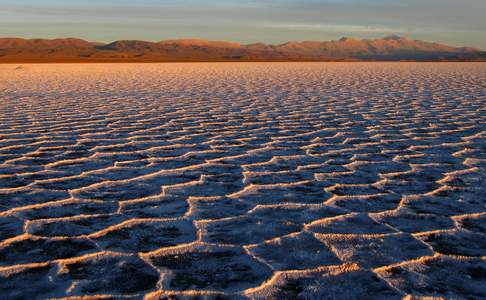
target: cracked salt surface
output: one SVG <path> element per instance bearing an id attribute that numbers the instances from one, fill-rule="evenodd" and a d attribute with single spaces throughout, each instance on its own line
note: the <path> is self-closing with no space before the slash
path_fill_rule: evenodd
<path id="1" fill-rule="evenodd" d="M 27 65 L 19 69 L 12 65 L 0 65 L 0 299 L 59 298 L 81 296 L 108 298 L 186 299 L 392 299 L 430 297 L 461 299 L 486 299 L 486 63 L 278 63 L 210 64 L 113 64 Z"/>

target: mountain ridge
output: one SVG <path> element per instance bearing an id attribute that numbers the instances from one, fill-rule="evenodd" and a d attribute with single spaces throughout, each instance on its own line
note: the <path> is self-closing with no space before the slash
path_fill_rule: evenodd
<path id="1" fill-rule="evenodd" d="M 191 39 L 164 40 L 156 42 L 137 40 L 120 40 L 109 43 L 96 43 L 76 38 L 54 39 L 40 39 L 0 38 L 0 63 L 5 62 L 25 63 L 30 62 L 136 62 L 205 61 L 398 61 L 402 60 L 423 61 L 486 61 L 486 52 L 472 47 L 456 47 L 437 43 L 411 39 L 396 35 L 392 35 L 379 39 L 365 39 L 359 40 L 348 37 L 344 37 L 338 40 L 324 41 L 290 41 L 286 43 L 276 45 L 260 43 L 244 44 L 233 42 Z"/>

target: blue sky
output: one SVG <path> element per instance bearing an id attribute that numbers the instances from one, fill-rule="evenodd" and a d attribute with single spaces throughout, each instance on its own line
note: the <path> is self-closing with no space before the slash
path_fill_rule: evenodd
<path id="1" fill-rule="evenodd" d="M 461 46 L 471 46 L 486 49 L 486 0 L 301 0 L 239 0 L 192 0 L 186 1 L 164 0 L 140 0 L 136 1 L 120 0 L 99 0 L 95 1 L 65 0 L 0 0 L 0 36 L 33 37 L 53 38 L 62 37 L 78 37 L 93 41 L 111 41 L 121 39 L 136 39 L 156 41 L 165 39 L 184 38 L 196 38 L 234 41 L 246 43 L 255 42 L 280 43 L 292 40 L 322 40 L 337 39 L 343 36 L 362 38 L 375 38 L 393 34 L 403 35 L 413 38 L 446 43 Z"/>

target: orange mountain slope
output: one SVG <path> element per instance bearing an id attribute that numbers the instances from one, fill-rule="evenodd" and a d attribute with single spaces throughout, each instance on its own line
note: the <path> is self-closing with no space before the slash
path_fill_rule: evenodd
<path id="1" fill-rule="evenodd" d="M 426 61 L 486 61 L 486 52 L 471 48 L 461 48 L 395 36 L 390 36 L 382 39 L 364 40 L 345 38 L 335 41 L 315 41 L 289 42 L 281 45 L 255 44 L 243 45 L 238 43 L 187 39 L 152 42 L 132 40 L 121 40 L 106 44 L 90 42 L 74 38 L 58 39 L 52 40 L 38 39 L 0 38 L 0 62 L 13 62 L 17 63 L 36 62 L 155 62 L 182 61 L 336 61 L 354 61 L 358 60 L 369 61 L 396 61 L 403 60 Z"/>

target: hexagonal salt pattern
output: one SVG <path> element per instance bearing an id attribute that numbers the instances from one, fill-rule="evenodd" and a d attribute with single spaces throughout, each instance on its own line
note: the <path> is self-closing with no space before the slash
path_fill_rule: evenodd
<path id="1" fill-rule="evenodd" d="M 486 217 L 486 63 L 258 63 L 226 64 L 117 64 L 0 66 L 0 299 L 90 298 L 109 299 L 392 299 L 431 297 L 451 299 L 486 299 Z"/>

